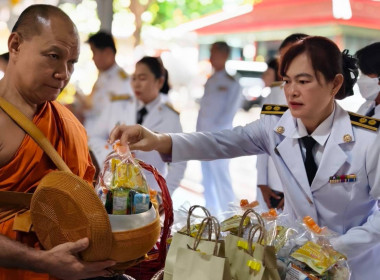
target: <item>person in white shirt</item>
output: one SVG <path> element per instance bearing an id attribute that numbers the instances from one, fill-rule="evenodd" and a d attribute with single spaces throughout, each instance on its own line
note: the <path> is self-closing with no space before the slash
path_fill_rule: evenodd
<path id="1" fill-rule="evenodd" d="M 380 185 L 376 184 L 379 180 L 379 149 L 376 143 L 380 122 L 373 119 L 363 122 L 366 117 L 345 111 L 336 101 L 350 95 L 358 73 L 355 60 L 345 52 L 342 53 L 334 42 L 325 37 L 309 36 L 293 45 L 283 57 L 280 72 L 285 82 L 284 88 L 288 106 L 264 106 L 263 116 L 258 120 L 244 126 L 218 132 L 203 132 L 176 134 L 156 134 L 140 126 L 120 126 L 115 128 L 110 136 L 110 142 L 120 138 L 122 143 L 129 143 L 130 149 L 156 150 L 167 160 L 173 162 L 191 160 L 210 160 L 265 153 L 271 155 L 283 184 L 285 199 L 284 212 L 290 220 L 301 220 L 306 216 L 312 217 L 321 228 L 325 226 L 340 235 L 330 240 L 331 246 L 346 256 L 352 273 L 351 280 L 373 279 L 380 275 L 380 268 L 378 258 L 380 251 L 380 213 L 377 203 L 380 198 Z"/>
<path id="2" fill-rule="evenodd" d="M 200 102 L 200 108 L 197 121 L 196 131 L 218 131 L 232 128 L 233 119 L 242 102 L 240 85 L 236 79 L 228 74 L 225 69 L 225 64 L 229 56 L 230 48 L 225 42 L 216 42 L 211 46 L 210 53 L 210 62 L 214 70 L 213 74 L 207 81 L 205 85 L 204 94 Z M 213 162 L 201 162 L 202 170 L 202 184 L 204 188 L 204 195 L 206 203 L 206 207 L 215 215 L 229 209 L 229 202 L 233 202 L 235 196 L 233 191 L 229 169 L 229 159 L 221 159 Z"/>
<path id="3" fill-rule="evenodd" d="M 380 42 L 376 42 L 361 49 L 356 52 L 356 56 L 358 60 L 358 64 L 361 74 L 357 82 L 360 92 L 362 96 L 366 100 L 361 106 L 358 110 L 358 114 L 360 114 L 375 118 L 380 118 L 380 52 Z"/>
<path id="4" fill-rule="evenodd" d="M 180 121 L 179 114 L 167 100 L 167 96 L 169 89 L 167 72 L 162 63 L 161 58 L 146 56 L 136 63 L 136 68 L 131 80 L 132 87 L 137 100 L 137 106 L 136 123 L 140 124 L 154 131 L 158 132 L 167 133 L 182 132 L 182 128 Z M 154 151 L 145 152 L 143 151 L 135 151 L 135 157 L 154 166 L 166 180 L 168 189 L 171 195 L 178 188 L 183 177 L 186 167 L 186 162 L 170 163 L 164 162 L 158 152 Z M 145 175 L 149 186 L 153 189 L 160 190 L 154 177 L 150 172 L 144 170 Z"/>
<path id="5" fill-rule="evenodd" d="M 129 108 L 122 108 L 126 112 L 134 107 L 134 98 L 130 84 L 130 79 L 128 75 L 116 62 L 115 58 L 117 52 L 113 36 L 107 32 L 99 31 L 88 38 L 87 43 L 89 44 L 93 54 L 93 60 L 99 72 L 98 78 L 93 87 L 91 94 L 85 98 L 82 95 L 82 102 L 84 106 L 84 117 L 85 115 L 84 125 L 87 131 L 89 137 L 91 140 L 92 133 L 96 131 L 98 119 L 102 112 L 110 103 L 122 100 L 128 100 Z"/>
<path id="6" fill-rule="evenodd" d="M 257 155 L 257 161 L 256 165 L 257 171 L 257 187 L 258 185 L 257 200 L 262 210 L 266 211 L 271 208 L 283 208 L 284 204 L 283 188 L 282 183 L 272 159 L 268 154 Z M 281 58 L 292 45 L 298 41 L 308 36 L 307 34 L 299 33 L 294 33 L 284 39 L 279 48 L 279 57 L 277 63 L 277 69 L 275 62 L 267 66 L 274 68 L 269 71 L 271 72 L 276 71 L 276 80 L 270 85 L 271 91 L 267 98 L 263 102 L 267 104 L 273 104 L 286 105 L 286 100 L 284 90 L 284 82 L 280 80 L 281 78 L 278 73 L 278 69 Z"/>
<path id="7" fill-rule="evenodd" d="M 111 147 L 107 144 L 107 140 L 111 131 L 116 124 L 141 124 L 156 132 L 182 132 L 182 128 L 180 122 L 179 114 L 167 100 L 167 94 L 169 90 L 167 73 L 162 63 L 160 58 L 146 56 L 137 62 L 135 71 L 131 78 L 131 83 L 136 101 L 131 112 L 122 108 L 130 108 L 130 104 L 129 100 L 120 100 L 109 105 L 102 113 L 96 126 L 97 128 L 90 140 L 90 146 L 93 151 L 102 158 L 101 165 L 102 170 L 104 160 L 111 151 Z M 174 163 L 169 164 L 163 161 L 158 152 L 154 151 L 147 152 L 135 151 L 135 157 L 155 167 L 165 179 L 170 193 L 172 194 L 179 185 L 186 168 L 186 162 Z M 151 172 L 143 170 L 148 184 L 152 189 L 159 190 L 159 187 Z"/>
<path id="8" fill-rule="evenodd" d="M 95 179 L 96 179 L 105 158 L 109 151 L 104 151 L 105 144 L 97 145 L 100 144 L 95 138 L 99 136 L 101 130 L 100 126 L 109 125 L 114 126 L 120 121 L 117 112 L 124 115 L 129 115 L 132 117 L 135 113 L 135 100 L 130 83 L 130 78 L 126 72 L 117 64 L 115 59 L 117 51 L 113 36 L 106 32 L 100 31 L 88 37 L 87 43 L 89 44 L 93 54 L 93 60 L 96 66 L 99 71 L 99 75 L 89 96 L 77 93 L 76 98 L 80 105 L 80 110 L 84 117 L 84 123 L 88 136 L 90 153 L 96 169 Z M 109 134 L 102 136 L 104 144 Z"/>

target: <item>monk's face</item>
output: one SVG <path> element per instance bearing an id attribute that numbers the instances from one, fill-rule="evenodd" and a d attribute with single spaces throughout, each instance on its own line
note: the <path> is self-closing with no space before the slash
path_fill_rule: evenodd
<path id="1" fill-rule="evenodd" d="M 15 70 L 14 74 L 18 77 L 14 82 L 19 93 L 32 104 L 40 104 L 46 101 L 54 101 L 69 81 L 74 69 L 74 64 L 77 62 L 79 54 L 79 39 L 75 28 L 72 23 L 57 17 L 52 17 L 48 20 L 39 18 L 39 23 L 42 28 L 42 32 L 27 39 L 21 38 L 18 50 L 16 53 L 14 63 Z M 15 36 L 23 36 L 19 34 Z"/>

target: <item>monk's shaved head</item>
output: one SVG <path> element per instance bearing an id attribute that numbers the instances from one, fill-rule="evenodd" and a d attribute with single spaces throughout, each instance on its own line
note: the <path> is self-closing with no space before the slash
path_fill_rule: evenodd
<path id="1" fill-rule="evenodd" d="M 22 38 L 27 40 L 36 35 L 40 35 L 42 31 L 43 26 L 49 23 L 52 18 L 58 18 L 62 20 L 66 23 L 72 26 L 75 33 L 77 32 L 75 25 L 72 21 L 69 16 L 60 9 L 51 5 L 39 4 L 37 5 L 32 5 L 25 9 L 21 14 L 14 26 L 11 32 L 16 32 L 20 34 Z"/>

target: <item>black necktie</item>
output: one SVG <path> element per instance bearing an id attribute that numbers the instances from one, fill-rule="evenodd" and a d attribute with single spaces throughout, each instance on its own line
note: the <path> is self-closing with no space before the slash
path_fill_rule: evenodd
<path id="1" fill-rule="evenodd" d="M 307 175 L 310 187 L 317 171 L 317 166 L 314 160 L 312 149 L 316 142 L 311 136 L 306 136 L 301 138 L 304 145 L 306 149 L 306 155 L 305 162 L 304 162 Z"/>
<path id="2" fill-rule="evenodd" d="M 142 124 L 144 118 L 147 113 L 147 111 L 145 107 L 141 108 L 137 113 L 137 122 L 138 124 Z"/>
<path id="3" fill-rule="evenodd" d="M 366 113 L 366 116 L 371 117 L 374 115 L 375 111 L 376 106 L 375 108 L 374 106 L 371 110 Z"/>

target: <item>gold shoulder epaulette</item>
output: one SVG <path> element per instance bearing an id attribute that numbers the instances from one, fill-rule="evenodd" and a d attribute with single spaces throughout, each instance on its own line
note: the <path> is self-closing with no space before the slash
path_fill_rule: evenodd
<path id="1" fill-rule="evenodd" d="M 170 102 L 166 102 L 165 105 L 167 107 L 174 112 L 179 115 L 180 113 L 180 112 L 176 110 Z"/>
<path id="2" fill-rule="evenodd" d="M 377 131 L 379 127 L 380 123 L 380 120 L 375 118 L 365 116 L 350 112 L 348 112 L 350 117 L 351 122 L 353 125 L 362 127 L 370 130 Z"/>
<path id="3" fill-rule="evenodd" d="M 129 100 L 131 97 L 131 95 L 127 94 L 122 94 L 118 95 L 114 94 L 110 94 L 110 101 L 113 102 L 118 101 Z"/>
<path id="4" fill-rule="evenodd" d="M 128 75 L 124 70 L 120 69 L 118 73 L 120 77 L 120 78 L 124 80 L 128 78 Z"/>
<path id="5" fill-rule="evenodd" d="M 284 114 L 284 112 L 288 110 L 288 106 L 284 105 L 266 104 L 264 104 L 262 108 L 261 114 L 276 115 L 280 115 Z"/>
<path id="6" fill-rule="evenodd" d="M 270 86 L 271 88 L 281 86 L 284 84 L 284 81 L 276 81 L 272 83 L 271 84 Z"/>

